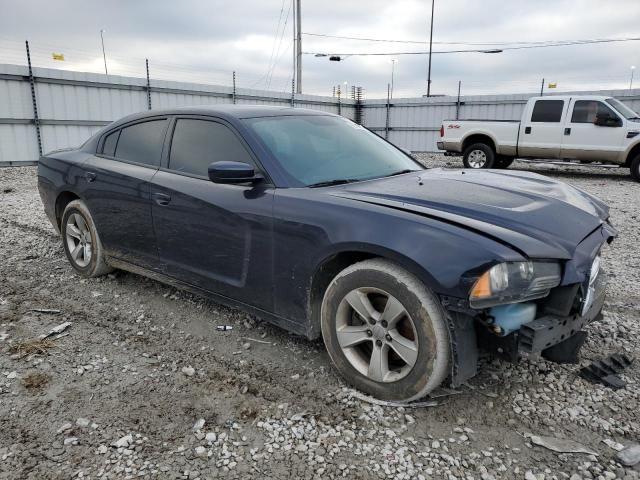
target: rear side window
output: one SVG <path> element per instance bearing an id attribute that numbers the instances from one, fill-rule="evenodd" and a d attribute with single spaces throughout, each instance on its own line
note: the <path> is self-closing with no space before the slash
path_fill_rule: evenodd
<path id="1" fill-rule="evenodd" d="M 576 101 L 574 105 L 571 121 L 573 123 L 594 123 L 597 115 L 608 114 L 614 118 L 619 117 L 610 108 L 600 101 L 586 100 L 582 100 L 580 101 Z"/>
<path id="2" fill-rule="evenodd" d="M 561 121 L 562 114 L 564 103 L 562 100 L 539 100 L 535 103 L 531 119 L 531 122 L 541 122 L 556 123 Z"/>
<path id="3" fill-rule="evenodd" d="M 117 130 L 117 131 L 110 133 L 105 139 L 103 144 L 102 153 L 108 156 L 115 156 L 115 151 L 120 131 L 121 130 Z"/>
<path id="4" fill-rule="evenodd" d="M 191 119 L 178 119 L 176 125 L 171 145 L 169 168 L 176 171 L 208 177 L 208 167 L 211 163 L 219 161 L 233 161 L 247 163 L 254 166 L 253 160 L 239 139 L 229 128 L 222 124 L 210 121 Z"/>
<path id="5" fill-rule="evenodd" d="M 167 119 L 139 123 L 122 129 L 117 144 L 115 151 L 115 158 L 153 166 L 159 166 L 167 121 Z"/>

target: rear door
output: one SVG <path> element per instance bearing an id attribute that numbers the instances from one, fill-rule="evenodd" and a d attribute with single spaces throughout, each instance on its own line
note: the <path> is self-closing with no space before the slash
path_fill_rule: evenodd
<path id="1" fill-rule="evenodd" d="M 99 142 L 97 154 L 89 159 L 83 166 L 85 170 L 85 200 L 94 219 L 106 254 L 146 268 L 153 268 L 157 258 L 157 253 L 151 217 L 150 188 L 150 180 L 159 168 L 167 127 L 170 121 L 165 117 L 155 117 L 130 124 L 105 134 Z"/>
<path id="2" fill-rule="evenodd" d="M 567 108 L 565 99 L 537 99 L 523 119 L 521 127 L 518 145 L 518 155 L 523 157 L 544 158 L 559 158 L 561 149 L 563 130 L 563 121 Z"/>
<path id="3" fill-rule="evenodd" d="M 269 183 L 235 185 L 214 183 L 208 179 L 208 164 L 217 161 L 237 161 L 251 164 L 260 171 L 254 156 L 239 134 L 226 122 L 208 117 L 194 117 L 185 116 L 176 118 L 172 127 L 173 135 L 164 167 L 154 176 L 151 193 L 153 218 L 160 258 L 168 275 L 195 286 L 272 312 L 272 226 L 273 188 Z"/>
<path id="4" fill-rule="evenodd" d="M 564 130 L 562 153 L 563 158 L 591 161 L 609 161 L 616 160 L 624 148 L 623 146 L 626 133 L 622 120 L 616 112 L 600 100 L 584 100 L 574 99 L 571 101 L 570 112 Z M 618 118 L 619 122 L 618 126 L 602 126 L 594 124 L 598 114 L 607 114 L 614 118 Z"/>

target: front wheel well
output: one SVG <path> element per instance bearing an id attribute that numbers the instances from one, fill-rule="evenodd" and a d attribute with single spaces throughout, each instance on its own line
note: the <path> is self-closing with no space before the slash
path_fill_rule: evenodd
<path id="1" fill-rule="evenodd" d="M 60 193 L 56 199 L 55 206 L 55 213 L 57 224 L 60 229 L 61 226 L 62 216 L 66 207 L 70 202 L 74 200 L 79 199 L 78 195 L 68 191 L 65 191 Z"/>
<path id="2" fill-rule="evenodd" d="M 631 163 L 636 156 L 640 155 L 640 143 L 638 143 L 632 148 L 627 156 L 624 166 L 627 167 L 631 167 Z"/>
<path id="3" fill-rule="evenodd" d="M 463 153 L 469 146 L 478 143 L 482 143 L 488 145 L 496 153 L 496 147 L 494 141 L 488 135 L 482 134 L 473 134 L 468 137 L 463 141 L 462 150 Z"/>

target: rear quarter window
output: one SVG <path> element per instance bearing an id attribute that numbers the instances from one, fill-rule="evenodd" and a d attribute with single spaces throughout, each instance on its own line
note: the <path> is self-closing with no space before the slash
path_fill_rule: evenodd
<path id="1" fill-rule="evenodd" d="M 107 135 L 103 143 L 102 154 L 109 156 L 115 156 L 115 151 L 118 139 L 120 133 L 120 129 L 116 131 L 111 133 Z"/>
<path id="2" fill-rule="evenodd" d="M 160 166 L 162 149 L 166 130 L 167 120 L 163 119 L 161 120 L 153 120 L 128 126 L 122 129 L 115 149 L 115 157 L 120 159 L 152 166 Z"/>
<path id="3" fill-rule="evenodd" d="M 531 122 L 557 123 L 561 121 L 562 114 L 564 106 L 564 100 L 536 100 L 531 117 Z"/>

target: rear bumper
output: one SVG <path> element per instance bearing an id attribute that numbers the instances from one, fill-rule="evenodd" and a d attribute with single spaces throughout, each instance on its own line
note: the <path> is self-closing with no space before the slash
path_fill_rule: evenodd
<path id="1" fill-rule="evenodd" d="M 590 308 L 584 315 L 575 314 L 564 317 L 551 315 L 540 317 L 522 326 L 518 333 L 518 350 L 529 353 L 540 352 L 568 339 L 580 331 L 588 324 L 601 317 L 601 311 L 606 297 L 607 273 L 601 270 L 595 283 L 595 296 Z"/>
<path id="2" fill-rule="evenodd" d="M 439 150 L 442 150 L 446 149 L 444 147 L 444 142 L 440 141 L 438 141 L 436 145 Z"/>

